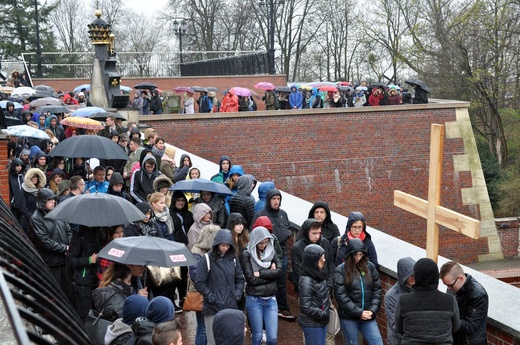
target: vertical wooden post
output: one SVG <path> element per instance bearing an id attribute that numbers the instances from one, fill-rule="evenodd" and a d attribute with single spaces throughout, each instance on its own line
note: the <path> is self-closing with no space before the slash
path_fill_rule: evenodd
<path id="1" fill-rule="evenodd" d="M 427 216 L 427 246 L 426 244 L 427 257 L 433 259 L 436 263 L 438 259 L 439 226 L 436 222 L 436 209 L 440 204 L 440 203 L 442 168 L 443 152 L 444 134 L 444 126 L 437 124 L 431 124 L 431 131 L 430 158 L 428 197 Z"/>

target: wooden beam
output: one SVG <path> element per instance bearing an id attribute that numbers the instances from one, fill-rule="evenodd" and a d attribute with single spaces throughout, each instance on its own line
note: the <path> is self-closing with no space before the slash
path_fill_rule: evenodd
<path id="1" fill-rule="evenodd" d="M 479 239 L 480 233 L 480 221 L 474 219 L 441 206 L 436 206 L 435 219 L 438 224 L 450 229 L 461 233 L 474 239 Z M 426 218 L 428 202 L 422 199 L 395 189 L 394 194 L 394 205 L 398 207 L 423 218 Z"/>
<path id="2" fill-rule="evenodd" d="M 427 257 L 432 259 L 437 263 L 438 252 L 439 230 L 439 226 L 436 222 L 435 211 L 436 213 L 436 207 L 440 205 L 441 184 L 442 170 L 442 161 L 444 137 L 444 126 L 437 124 L 431 124 L 431 131 L 430 154 L 429 175 L 428 200 L 427 209 L 427 243 L 426 245 Z"/>

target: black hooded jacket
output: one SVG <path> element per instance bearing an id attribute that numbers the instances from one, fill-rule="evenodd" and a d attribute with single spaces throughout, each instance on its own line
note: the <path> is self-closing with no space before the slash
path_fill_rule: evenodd
<path id="1" fill-rule="evenodd" d="M 300 327 L 323 327 L 328 323 L 329 319 L 330 300 L 329 295 L 329 288 L 326 280 L 326 276 L 320 274 L 320 270 L 318 266 L 318 262 L 320 258 L 325 252 L 323 248 L 317 245 L 312 244 L 305 248 L 301 268 L 302 274 L 299 283 L 299 306 L 300 312 L 298 316 L 298 323 Z"/>
<path id="2" fill-rule="evenodd" d="M 300 277 L 299 269 L 302 262 L 303 261 L 304 251 L 307 246 L 312 243 L 309 239 L 309 234 L 312 224 L 319 223 L 316 219 L 312 218 L 305 220 L 301 227 L 300 232 L 303 237 L 294 244 L 291 250 L 291 262 L 292 272 L 289 276 L 291 282 L 295 287 L 295 291 L 298 292 L 298 288 Z M 333 257 L 333 255 L 329 241 L 322 236 L 316 244 L 321 246 L 325 250 L 326 267 L 328 271 L 328 276 L 327 283 L 330 290 L 332 287 L 332 280 L 335 267 Z"/>
<path id="3" fill-rule="evenodd" d="M 437 264 L 433 260 L 426 258 L 419 259 L 414 267 L 414 271 L 415 283 L 413 292 L 400 296 L 398 300 L 395 312 L 395 321 L 398 333 L 402 334 L 402 340 L 401 344 L 405 345 L 412 344 L 453 344 L 453 339 L 452 334 L 459 329 L 460 325 L 459 312 L 456 299 L 453 295 L 444 293 L 437 290 L 439 279 L 439 272 Z"/>
<path id="4" fill-rule="evenodd" d="M 326 213 L 326 219 L 322 223 L 322 237 L 326 238 L 330 242 L 337 237 L 340 236 L 340 233 L 337 225 L 332 221 L 331 217 L 331 213 L 328 203 L 319 201 L 315 203 L 309 211 L 308 218 L 314 218 L 314 213 L 317 208 L 321 208 L 325 209 Z"/>
<path id="5" fill-rule="evenodd" d="M 237 192 L 233 195 L 229 201 L 229 205 L 230 213 L 240 213 L 244 218 L 246 222 L 247 228 L 250 229 L 253 223 L 253 219 L 255 215 L 254 205 L 254 201 L 251 197 L 252 185 L 253 181 L 251 175 L 247 175 L 240 176 L 236 184 Z"/>
<path id="6" fill-rule="evenodd" d="M 368 269 L 370 272 L 370 277 L 363 273 L 356 276 L 349 285 L 345 285 L 345 262 L 335 269 L 334 276 L 334 294 L 338 307 L 338 311 L 340 318 L 352 320 L 361 320 L 363 310 L 369 310 L 373 312 L 373 320 L 379 310 L 382 300 L 382 287 L 378 272 L 375 266 L 372 262 L 368 261 Z M 366 255 L 366 251 L 362 241 L 358 239 L 353 239 L 349 241 L 346 250 L 346 257 L 361 251 Z"/>
<path id="7" fill-rule="evenodd" d="M 252 223 L 253 225 L 258 217 L 263 216 L 267 216 L 271 220 L 272 224 L 272 232 L 278 239 L 284 255 L 287 255 L 287 251 L 286 242 L 291 235 L 292 234 L 288 217 L 287 213 L 281 209 L 281 199 L 280 203 L 280 207 L 278 210 L 274 210 L 271 206 L 270 200 L 275 196 L 280 196 L 282 199 L 281 192 L 277 189 L 271 189 L 266 195 L 266 202 L 264 210 L 262 210 L 256 213 L 255 218 Z"/>
<path id="8" fill-rule="evenodd" d="M 182 243 L 188 245 L 188 239 L 187 234 L 194 221 L 192 212 L 188 210 L 188 203 L 184 194 L 180 191 L 175 191 L 172 196 L 170 209 L 170 214 L 172 218 L 174 225 L 174 241 Z M 175 201 L 180 198 L 183 198 L 185 201 L 184 207 L 180 210 L 175 208 Z"/>
<path id="9" fill-rule="evenodd" d="M 244 291 L 244 276 L 239 262 L 234 250 L 234 245 L 231 233 L 228 229 L 220 229 L 216 235 L 212 245 L 212 251 L 206 254 L 207 258 L 203 257 L 198 263 L 197 268 L 197 276 L 195 284 L 196 290 L 201 293 L 204 297 L 203 307 L 202 311 L 203 315 L 214 315 L 221 310 L 226 309 L 236 309 Z M 228 244 L 230 247 L 224 255 L 221 255 L 218 249 L 219 244 Z"/>
<path id="10" fill-rule="evenodd" d="M 10 165 L 9 174 L 10 205 L 12 210 L 18 210 L 15 212 L 20 212 L 19 210 L 21 209 L 24 201 L 24 194 L 22 189 L 22 185 L 24 181 L 24 177 L 22 173 L 26 167 L 19 158 L 14 158 Z M 17 165 L 22 167 L 20 174 L 16 170 Z"/>
<path id="11" fill-rule="evenodd" d="M 180 160 L 179 165 L 175 170 L 173 182 L 175 183 L 182 180 L 185 180 L 190 168 L 192 167 L 191 159 L 189 155 L 185 154 L 182 154 Z M 186 157 L 190 158 L 190 165 L 188 166 L 184 165 L 183 161 L 184 161 L 185 156 Z"/>

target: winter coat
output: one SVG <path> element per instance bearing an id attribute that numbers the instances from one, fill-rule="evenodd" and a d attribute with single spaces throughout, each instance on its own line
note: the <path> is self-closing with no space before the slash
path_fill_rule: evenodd
<path id="1" fill-rule="evenodd" d="M 107 329 L 105 336 L 105 344 L 110 345 L 134 345 L 134 337 L 133 330 L 131 326 L 124 323 L 121 318 L 114 321 Z"/>
<path id="2" fill-rule="evenodd" d="M 147 200 L 148 195 L 154 193 L 153 184 L 155 178 L 162 174 L 157 169 L 157 164 L 156 164 L 153 172 L 149 175 L 145 170 L 145 163 L 150 160 L 156 161 L 153 156 L 146 156 L 144 159 L 140 169 L 136 170 L 132 176 L 131 182 L 130 193 L 136 202 L 137 203 L 142 202 Z"/>
<path id="3" fill-rule="evenodd" d="M 255 204 L 255 212 L 259 212 L 265 208 L 266 200 L 266 195 L 268 191 L 275 188 L 275 186 L 273 182 L 267 181 L 269 182 L 262 182 L 258 188 L 258 195 L 259 199 L 258 200 Z"/>
<path id="4" fill-rule="evenodd" d="M 318 262 L 320 258 L 325 252 L 319 245 L 310 245 L 304 254 L 301 270 L 302 274 L 299 283 L 299 306 L 300 312 L 298 316 L 298 323 L 300 327 L 323 327 L 329 322 L 329 311 L 331 303 L 329 296 L 329 289 L 326 280 L 326 275 L 320 278 L 320 274 L 318 266 Z"/>
<path id="5" fill-rule="evenodd" d="M 114 280 L 111 283 L 104 287 L 93 289 L 92 296 L 95 310 L 100 312 L 103 311 L 104 318 L 111 320 L 115 320 L 123 317 L 123 306 L 126 298 L 132 294 L 131 287 L 122 281 Z"/>
<path id="6" fill-rule="evenodd" d="M 213 332 L 215 343 L 217 345 L 245 345 L 245 333 L 244 331 L 246 320 L 244 313 L 240 310 L 226 309 L 216 313 L 213 323 Z"/>
<path id="7" fill-rule="evenodd" d="M 326 217 L 322 224 L 322 237 L 327 239 L 331 243 L 337 236 L 341 236 L 339 230 L 336 224 L 332 221 L 331 217 L 331 213 L 328 203 L 319 201 L 314 204 L 309 211 L 308 218 L 314 218 L 314 212 L 317 208 L 321 208 L 325 209 L 326 213 Z"/>
<path id="8" fill-rule="evenodd" d="M 338 313 L 340 318 L 344 319 L 360 321 L 363 310 L 369 310 L 373 312 L 373 316 L 372 320 L 375 320 L 376 315 L 379 310 L 382 300 L 382 288 L 379 275 L 375 265 L 368 261 L 368 268 L 370 272 L 370 279 L 363 273 L 355 277 L 349 285 L 345 285 L 345 262 L 335 269 L 333 281 L 334 287 L 334 294 L 336 302 L 338 306 Z M 350 241 L 347 247 L 347 256 L 352 255 L 359 251 L 366 252 L 362 242 L 356 239 Z"/>
<path id="9" fill-rule="evenodd" d="M 412 94 L 410 92 L 406 91 L 405 90 L 402 94 L 402 104 L 411 104 L 412 102 Z"/>
<path id="10" fill-rule="evenodd" d="M 251 198 L 252 184 L 253 182 L 251 176 L 246 174 L 240 177 L 239 178 L 236 185 L 237 187 L 237 193 L 230 199 L 229 203 L 230 213 L 240 213 L 244 218 L 246 222 L 247 228 L 250 228 L 253 223 L 253 221 L 255 214 L 255 207 L 253 199 Z"/>
<path id="11" fill-rule="evenodd" d="M 234 246 L 232 236 L 230 231 L 226 229 L 221 229 L 217 233 L 213 242 L 212 251 L 206 254 L 208 257 L 210 265 L 208 266 L 206 258 L 202 257 L 197 266 L 197 278 L 195 283 L 195 287 L 204 297 L 202 315 L 214 315 L 221 310 L 226 309 L 237 309 L 237 303 L 241 299 L 244 289 L 244 278 L 242 270 L 234 251 Z M 230 246 L 227 252 L 222 256 L 218 250 L 218 244 L 227 244 Z"/>
<path id="12" fill-rule="evenodd" d="M 402 335 L 402 340 L 401 344 L 405 345 L 418 344 L 453 344 L 453 340 L 452 333 L 458 330 L 460 326 L 459 312 L 456 299 L 452 294 L 447 294 L 437 290 L 439 278 L 439 273 L 437 264 L 432 259 L 422 258 L 414 265 L 414 274 L 415 280 L 414 291 L 400 296 L 397 302 L 395 313 L 395 321 L 398 333 Z"/>
<path id="13" fill-rule="evenodd" d="M 401 97 L 398 92 L 398 91 L 394 89 L 390 89 L 388 92 L 387 104 L 390 105 L 400 105 L 401 103 Z"/>
<path id="14" fill-rule="evenodd" d="M 466 281 L 460 290 L 455 293 L 455 295 L 459 309 L 461 327 L 454 335 L 454 344 L 483 345 L 487 344 L 486 328 L 487 314 L 489 303 L 487 292 L 483 286 L 470 275 L 466 273 Z"/>
<path id="15" fill-rule="evenodd" d="M 259 228 L 251 233 L 251 239 L 247 249 L 243 251 L 240 262 L 246 282 L 246 296 L 266 297 L 275 296 L 277 292 L 277 282 L 282 274 L 282 267 L 281 262 L 275 252 L 274 245 L 274 240 L 266 228 Z M 256 245 L 266 238 L 271 239 L 264 250 L 265 253 L 267 249 L 267 246 L 271 246 L 274 255 L 270 263 L 275 263 L 276 269 L 273 270 L 269 268 L 259 268 L 258 271 L 260 275 L 259 277 L 254 276 L 255 271 L 253 267 L 251 250 L 256 250 Z"/>
<path id="16" fill-rule="evenodd" d="M 71 238 L 69 246 L 69 252 L 67 256 L 67 262 L 73 269 L 73 280 L 77 285 L 86 286 L 98 286 L 97 271 L 97 265 L 94 263 L 90 263 L 90 256 L 95 253 L 99 253 L 105 240 L 105 231 L 101 228 L 91 228 L 84 226 L 80 226 L 79 231 L 74 233 Z"/>
<path id="17" fill-rule="evenodd" d="M 213 242 L 217 233 L 220 229 L 218 226 L 211 224 L 203 227 L 199 237 L 194 245 L 191 249 L 191 251 L 196 261 L 196 264 L 189 266 L 189 277 L 192 283 L 190 286 L 190 291 L 196 291 L 194 286 L 197 279 L 197 269 L 199 261 L 204 258 L 205 259 L 204 255 L 212 250 Z"/>
<path id="18" fill-rule="evenodd" d="M 413 268 L 416 261 L 409 257 L 406 257 L 399 260 L 397 266 L 398 280 L 386 293 L 384 299 L 384 305 L 387 322 L 387 345 L 398 345 L 401 341 L 401 337 L 397 331 L 395 324 L 395 309 L 399 296 L 413 291 L 413 288 L 411 288 L 406 285 L 406 281 L 413 273 Z"/>
<path id="19" fill-rule="evenodd" d="M 278 239 L 284 255 L 287 253 L 286 242 L 292 233 L 290 227 L 290 223 L 286 212 L 281 209 L 281 201 L 280 204 L 280 208 L 277 210 L 272 209 L 270 204 L 270 200 L 275 196 L 281 196 L 280 190 L 275 189 L 271 189 L 266 195 L 266 202 L 264 210 L 257 212 L 255 216 L 255 219 L 261 216 L 267 216 L 271 220 L 272 224 L 272 232 Z"/>
<path id="20" fill-rule="evenodd" d="M 155 89 L 156 90 L 152 90 L 152 97 L 150 101 L 150 111 L 154 114 L 162 114 L 163 110 L 162 107 L 162 101 L 157 90 Z"/>
<path id="21" fill-rule="evenodd" d="M 32 168 L 27 171 L 24 178 L 24 182 L 22 183 L 23 197 L 20 201 L 19 207 L 21 214 L 21 220 L 20 224 L 23 229 L 27 229 L 30 223 L 30 219 L 34 213 L 36 209 L 37 199 L 37 194 L 39 189 L 44 188 L 46 182 L 46 178 L 44 173 L 40 169 L 36 168 Z M 38 175 L 38 184 L 36 187 L 31 181 L 31 177 L 35 175 Z"/>
<path id="22" fill-rule="evenodd" d="M 202 228 L 207 225 L 212 224 L 211 220 L 210 222 L 202 222 L 202 218 L 208 213 L 211 212 L 211 208 L 205 203 L 195 204 L 195 206 L 193 209 L 193 219 L 194 221 L 188 232 L 188 248 L 191 249 L 196 242 Z"/>
<path id="23" fill-rule="evenodd" d="M 175 183 L 182 180 L 185 180 L 188 173 L 192 165 L 188 166 L 184 165 L 183 161 L 185 157 L 189 157 L 190 156 L 186 154 L 182 154 L 181 156 L 179 165 L 175 170 L 173 181 Z M 191 162 L 191 157 L 190 160 Z"/>
<path id="24" fill-rule="evenodd" d="M 231 167 L 231 162 L 230 158 L 226 155 L 222 155 L 220 159 L 219 160 L 219 173 L 216 174 L 212 176 L 210 180 L 216 182 L 221 183 L 225 183 L 229 175 L 229 172 L 232 166 Z M 223 171 L 222 166 L 222 162 L 224 161 L 228 161 L 230 165 L 227 173 Z"/>
<path id="25" fill-rule="evenodd" d="M 331 243 L 333 252 L 335 256 L 335 260 L 336 266 L 340 265 L 344 261 L 346 257 L 346 253 L 347 247 L 349 240 L 349 231 L 353 223 L 360 220 L 363 222 L 364 228 L 363 226 L 364 239 L 362 240 L 369 259 L 377 268 L 378 264 L 377 253 L 374 245 L 371 239 L 371 235 L 366 231 L 366 224 L 364 216 L 361 212 L 350 212 L 348 218 L 345 234 L 342 235 L 339 239 L 335 238 Z M 363 235 L 359 236 L 362 237 Z"/>
<path id="26" fill-rule="evenodd" d="M 313 218 L 309 218 L 302 224 L 301 230 L 303 237 L 295 243 L 291 249 L 291 262 L 292 272 L 289 276 L 291 282 L 295 287 L 295 291 L 298 292 L 298 288 L 300 277 L 299 269 L 303 260 L 304 250 L 309 244 L 313 244 L 309 239 L 310 226 L 318 221 Z M 329 289 L 332 289 L 332 280 L 335 267 L 333 257 L 333 255 L 329 241 L 322 236 L 316 244 L 323 248 L 325 252 L 326 266 L 328 270 L 329 274 L 327 281 Z"/>
<path id="27" fill-rule="evenodd" d="M 291 88 L 291 92 L 289 95 L 289 99 L 290 108 L 293 109 L 302 109 L 303 105 L 303 96 L 301 92 L 297 90 L 296 86 L 292 86 Z"/>
<path id="28" fill-rule="evenodd" d="M 67 248 L 72 236 L 72 232 L 68 223 L 61 220 L 54 220 L 45 218 L 45 214 L 42 210 L 37 209 L 32 216 L 30 220 L 30 233 L 34 235 L 34 244 L 45 263 L 50 267 L 65 265 L 66 259 Z"/>
<path id="29" fill-rule="evenodd" d="M 22 188 L 24 181 L 24 177 L 23 173 L 25 165 L 23 163 L 19 158 L 14 158 L 10 165 L 9 172 L 9 180 L 10 202 L 10 206 L 12 210 L 16 210 L 16 212 L 20 212 L 20 210 L 24 201 L 24 192 Z M 16 166 L 22 166 L 22 170 L 19 174 L 16 170 Z"/>
<path id="30" fill-rule="evenodd" d="M 206 202 L 200 197 L 196 198 L 193 205 L 200 203 L 205 203 L 211 208 L 212 212 L 212 222 L 217 225 L 218 225 L 222 228 L 226 228 L 227 220 L 228 216 L 225 208 L 224 201 L 216 194 L 212 193 L 212 197 L 210 201 Z"/>
<path id="31" fill-rule="evenodd" d="M 172 196 L 172 202 L 170 206 L 170 214 L 172 218 L 174 226 L 174 241 L 183 243 L 188 246 L 188 232 L 193 224 L 194 223 L 193 214 L 188 209 L 188 203 L 183 193 L 179 191 L 175 191 Z M 175 200 L 182 197 L 186 200 L 183 209 L 179 210 L 175 208 Z"/>
<path id="32" fill-rule="evenodd" d="M 428 94 L 426 91 L 419 87 L 415 88 L 415 94 L 413 100 L 412 98 L 412 103 L 415 104 L 427 104 L 428 102 Z"/>
<path id="33" fill-rule="evenodd" d="M 134 333 L 135 345 L 152 345 L 152 332 L 156 324 L 144 317 L 139 317 L 133 322 L 132 326 Z"/>

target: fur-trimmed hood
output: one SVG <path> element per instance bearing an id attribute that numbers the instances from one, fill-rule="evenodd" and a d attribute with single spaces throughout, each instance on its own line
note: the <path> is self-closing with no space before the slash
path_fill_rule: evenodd
<path id="1" fill-rule="evenodd" d="M 47 180 L 46 182 L 46 177 L 42 170 L 41 170 L 37 168 L 30 168 L 25 175 L 24 180 L 24 184 L 29 188 L 33 188 L 40 189 L 45 187 Z M 35 175 L 37 175 L 39 180 L 38 185 L 36 186 L 31 182 L 31 178 Z"/>

